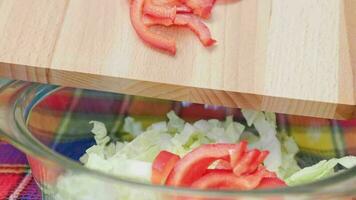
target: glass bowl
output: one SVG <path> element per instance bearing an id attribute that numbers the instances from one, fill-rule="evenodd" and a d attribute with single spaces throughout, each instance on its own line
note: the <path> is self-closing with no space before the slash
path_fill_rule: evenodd
<path id="1" fill-rule="evenodd" d="M 90 131 L 92 127 L 88 122 L 94 120 L 105 122 L 110 136 L 115 137 L 121 133 L 124 116 L 131 116 L 142 123 L 145 128 L 155 122 L 166 120 L 166 113 L 173 109 L 182 118 L 190 122 L 200 119 L 223 119 L 229 115 L 233 115 L 234 119 L 242 123 L 246 123 L 242 117 L 239 109 L 228 108 L 162 100 L 110 93 L 37 84 L 18 81 L 12 81 L 0 87 L 0 131 L 3 137 L 26 154 L 34 176 L 43 193 L 44 199 L 145 199 L 149 200 L 158 199 L 162 200 L 179 199 L 223 200 L 244 199 L 348 199 L 356 196 L 356 167 L 343 171 L 329 178 L 305 185 L 268 190 L 240 191 L 223 191 L 213 190 L 205 191 L 183 188 L 166 187 L 140 183 L 120 178 L 86 168 L 81 165 L 78 161 L 88 147 L 94 144 L 94 139 Z M 277 114 L 277 121 L 278 131 L 284 131 L 294 138 L 300 150 L 297 156 L 298 165 L 308 166 L 316 163 L 321 160 L 348 155 L 356 155 L 356 120 L 342 121 L 293 116 Z"/>

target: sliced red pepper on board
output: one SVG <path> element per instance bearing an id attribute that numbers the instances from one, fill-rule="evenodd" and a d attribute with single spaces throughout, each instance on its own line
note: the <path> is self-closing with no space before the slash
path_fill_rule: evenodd
<path id="1" fill-rule="evenodd" d="M 190 28 L 199 38 L 201 42 L 204 46 L 210 46 L 212 45 L 217 41 L 213 39 L 212 38 L 209 28 L 197 17 L 193 15 L 187 14 L 177 14 L 175 19 L 174 22 L 175 25 L 186 26 Z"/>
<path id="2" fill-rule="evenodd" d="M 150 31 L 147 26 L 143 23 L 142 16 L 145 0 L 131 0 L 130 12 L 130 16 L 132 24 L 136 32 L 143 41 L 151 46 L 165 51 L 169 53 L 174 55 L 176 52 L 176 47 L 175 40 L 173 39 L 166 38 L 158 34 L 156 34 Z"/>
<path id="3" fill-rule="evenodd" d="M 144 10 L 143 10 L 145 15 L 149 15 L 153 17 L 160 18 L 168 18 L 172 20 L 173 21 L 174 20 L 177 13 L 181 13 L 185 14 L 192 13 L 192 9 L 185 5 L 178 2 L 167 2 L 165 3 L 161 2 L 157 4 L 155 4 L 153 0 L 146 0 L 144 4 Z"/>
<path id="4" fill-rule="evenodd" d="M 177 7 L 175 6 L 161 5 L 157 5 L 152 2 L 152 0 L 146 0 L 144 6 L 144 10 L 143 10 L 145 15 L 149 15 L 158 18 L 168 18 L 172 20 L 174 20 L 177 13 Z"/>
<path id="5" fill-rule="evenodd" d="M 211 38 L 211 34 L 209 30 L 205 24 L 198 18 L 195 16 L 188 14 L 177 14 L 172 22 L 171 18 L 167 17 L 163 18 L 153 16 L 145 15 L 143 19 L 145 25 L 149 26 L 156 25 L 170 26 L 173 25 L 186 26 L 188 27 L 197 35 L 204 46 L 210 46 L 212 45 L 217 41 Z"/>
<path id="6" fill-rule="evenodd" d="M 181 0 L 149 0 L 156 5 L 165 5 L 165 6 L 169 5 L 170 6 L 179 5 L 183 4 L 179 1 Z"/>
<path id="7" fill-rule="evenodd" d="M 169 53 L 175 55 L 176 51 L 176 47 L 175 40 L 150 31 L 148 27 L 154 25 L 172 26 L 172 24 L 180 26 L 184 26 L 188 27 L 197 35 L 204 46 L 211 46 L 217 41 L 212 38 L 209 28 L 204 24 L 198 16 L 207 18 L 210 14 L 212 8 L 216 0 L 131 0 L 130 13 L 131 22 L 138 36 L 147 44 L 155 48 L 160 49 Z M 172 21 L 168 21 L 169 18 Z"/>
<path id="8" fill-rule="evenodd" d="M 287 185 L 284 181 L 276 177 L 274 178 L 269 177 L 265 177 L 265 179 L 264 177 L 256 188 L 257 189 L 272 189 L 282 187 L 286 187 Z"/>
<path id="9" fill-rule="evenodd" d="M 146 15 L 143 18 L 143 23 L 147 26 L 153 26 L 158 25 L 167 26 L 171 26 L 173 25 L 173 21 L 169 18 L 159 18 Z"/>
<path id="10" fill-rule="evenodd" d="M 185 5 L 181 4 L 182 5 L 178 5 L 177 8 L 177 13 L 186 14 L 194 12 L 192 10 L 192 9 Z"/>
<path id="11" fill-rule="evenodd" d="M 166 185 L 173 186 L 189 186 L 196 180 L 206 173 L 208 167 L 215 161 L 220 159 L 225 160 L 229 160 L 229 151 L 238 148 L 238 144 L 205 144 L 195 149 L 186 155 L 181 159 L 177 162 L 175 166 L 169 175 L 167 179 Z"/>
<path id="12" fill-rule="evenodd" d="M 209 18 L 211 14 L 211 11 L 215 3 L 215 0 L 179 0 L 183 3 L 192 9 L 194 14 L 195 14 L 203 18 Z"/>
<path id="13" fill-rule="evenodd" d="M 165 151 L 161 151 L 157 156 L 153 162 L 152 167 L 152 175 L 151 180 L 152 184 L 161 184 L 161 185 L 165 183 L 166 179 L 171 171 L 174 167 L 176 163 L 180 160 L 180 157 L 178 155 Z"/>
<path id="14" fill-rule="evenodd" d="M 193 12 L 191 8 L 183 4 L 178 0 L 148 0 L 151 2 L 156 5 L 161 6 L 176 6 L 177 10 L 177 13 L 191 13 Z"/>

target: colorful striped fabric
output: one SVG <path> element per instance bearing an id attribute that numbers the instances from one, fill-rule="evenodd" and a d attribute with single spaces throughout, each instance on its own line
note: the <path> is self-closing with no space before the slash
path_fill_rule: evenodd
<path id="1" fill-rule="evenodd" d="M 0 141 L 0 199 L 10 199 L 33 200 L 41 200 L 41 193 L 34 180 L 31 174 L 25 155 L 19 151 L 9 144 L 4 142 L 5 141 Z"/>
<path id="2" fill-rule="evenodd" d="M 21 152 L 15 148 L 11 145 L 1 140 L 1 135 L 0 138 L 0 200 L 7 199 L 34 200 L 38 200 L 42 199 L 41 193 L 33 177 L 32 177 L 30 169 L 27 162 L 26 156 Z M 0 79 L 0 87 L 10 82 L 10 80 Z"/>
<path id="3" fill-rule="evenodd" d="M 87 132 L 90 130 L 89 121 L 94 120 L 104 121 L 108 127 L 109 131 L 114 134 L 118 129 L 123 116 L 129 115 L 140 121 L 145 126 L 157 121 L 165 120 L 167 111 L 174 110 L 181 116 L 188 121 L 192 121 L 203 118 L 214 118 L 223 119 L 227 115 L 234 115 L 236 120 L 242 119 L 241 112 L 237 109 L 223 109 L 219 107 L 209 107 L 201 105 L 183 103 L 173 103 L 169 101 L 147 99 L 140 97 L 136 97 L 128 98 L 122 95 L 118 95 L 88 91 L 69 89 L 63 89 L 58 92 L 39 104 L 33 112 L 29 121 L 29 127 L 32 131 L 37 133 L 39 138 L 42 133 L 45 138 L 51 135 L 50 133 L 72 132 L 78 133 L 78 131 Z M 308 118 L 302 117 L 278 115 L 279 122 L 284 124 L 281 128 L 287 130 L 293 137 L 300 147 L 302 156 L 322 159 L 342 156 L 348 154 L 356 155 L 356 143 L 350 141 L 356 141 L 356 120 L 344 122 L 332 120 Z M 25 156 L 10 145 L 0 141 L 0 199 L 10 198 L 17 199 L 41 199 L 42 195 L 31 175 Z M 63 150 L 71 149 L 70 146 L 66 146 Z M 71 157 L 76 158 L 81 155 L 74 155 Z M 60 138 L 60 133 L 55 136 Z M 60 152 L 62 149 L 56 149 Z"/>

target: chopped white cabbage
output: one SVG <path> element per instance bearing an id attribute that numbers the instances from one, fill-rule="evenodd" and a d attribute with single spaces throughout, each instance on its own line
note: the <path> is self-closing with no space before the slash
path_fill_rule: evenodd
<path id="1" fill-rule="evenodd" d="M 348 156 L 338 159 L 334 158 L 329 160 L 323 160 L 316 164 L 308 167 L 306 167 L 295 173 L 285 180 L 288 185 L 291 186 L 309 183 L 312 182 L 328 177 L 334 174 L 335 174 L 334 168 L 338 163 L 342 165 L 346 168 L 350 168 L 356 166 L 356 157 L 354 156 Z"/>

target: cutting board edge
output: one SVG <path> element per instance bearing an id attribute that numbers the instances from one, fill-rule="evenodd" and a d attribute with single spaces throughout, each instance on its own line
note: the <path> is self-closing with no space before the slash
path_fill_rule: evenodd
<path id="1" fill-rule="evenodd" d="M 350 46 L 349 45 L 350 62 L 353 75 L 353 83 L 355 88 L 356 86 L 356 19 L 356 1 L 352 0 L 344 0 L 345 8 L 344 6 L 345 12 L 345 19 L 347 35 L 348 43 Z M 356 103 L 356 90 L 354 93 L 354 100 Z"/>
<path id="2" fill-rule="evenodd" d="M 58 85 L 65 87 L 73 87 L 111 92 L 150 97 L 154 98 L 165 99 L 180 101 L 189 101 L 193 103 L 204 103 L 218 105 L 224 105 L 228 107 L 235 107 L 290 114 L 294 115 L 311 116 L 323 118 L 348 119 L 356 118 L 356 105 L 339 104 L 327 102 L 319 102 L 307 100 L 293 99 L 282 97 L 265 96 L 261 95 L 242 92 L 231 92 L 211 89 L 190 87 L 136 80 L 76 72 L 69 72 L 61 70 L 51 69 L 46 68 L 3 63 L 0 63 L 0 76 L 7 78 L 26 81 Z"/>

